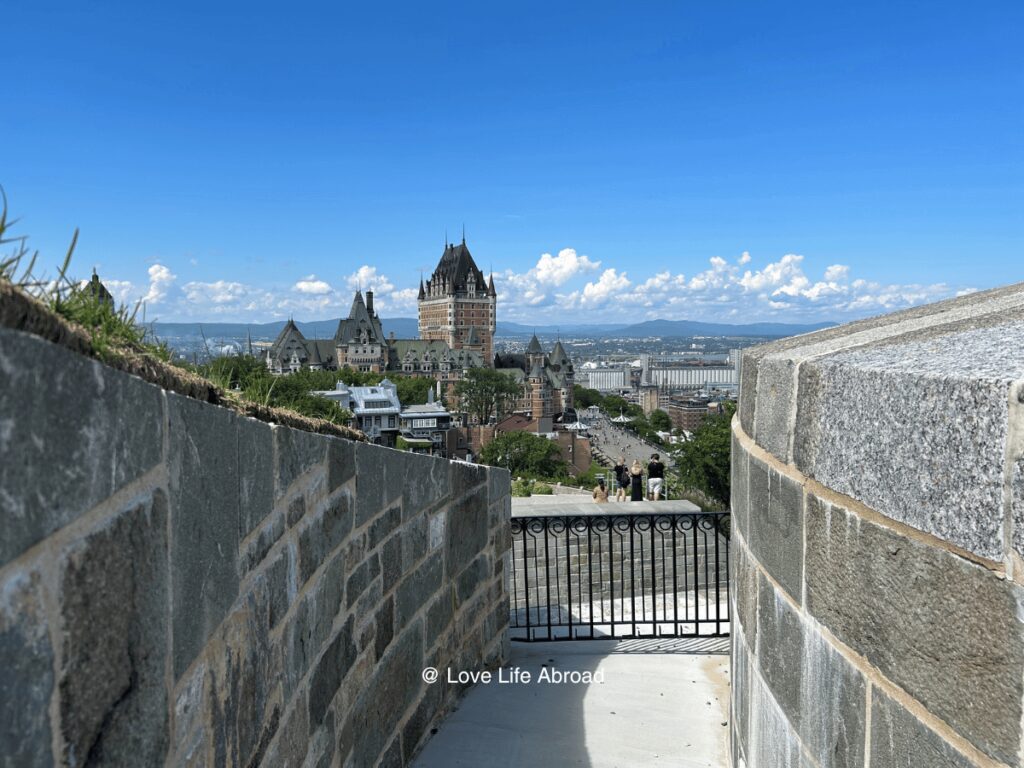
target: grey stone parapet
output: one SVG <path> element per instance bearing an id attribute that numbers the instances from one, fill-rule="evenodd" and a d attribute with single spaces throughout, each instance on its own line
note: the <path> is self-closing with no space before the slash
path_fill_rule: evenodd
<path id="1" fill-rule="evenodd" d="M 743 353 L 740 407 L 733 424 L 732 489 L 733 683 L 732 756 L 734 766 L 1022 766 L 1024 698 L 1024 409 L 1024 283 L 759 346 Z"/>
<path id="2" fill-rule="evenodd" d="M 457 702 L 463 688 L 421 680 L 423 667 L 494 668 L 507 658 L 510 481 L 506 470 L 464 465 L 255 421 L 223 408 L 185 398 L 26 333 L 0 328 L 0 765 L 30 766 L 104 764 L 145 765 L 407 765 L 436 722 Z"/>

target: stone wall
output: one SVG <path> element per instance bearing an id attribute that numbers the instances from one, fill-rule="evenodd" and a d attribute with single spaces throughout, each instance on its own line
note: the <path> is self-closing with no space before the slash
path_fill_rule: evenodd
<path id="1" fill-rule="evenodd" d="M 496 666 L 506 658 L 508 521 L 510 512 L 509 474 L 271 425 L 175 394 L 25 333 L 0 329 L 0 765 L 347 765 L 407 765 L 431 728 L 462 694 L 459 688 L 420 680 L 424 665 L 470 669 Z"/>
<path id="2" fill-rule="evenodd" d="M 1024 382 L 1024 283 L 756 347 L 743 353 L 740 409 L 733 423 L 733 652 L 732 757 L 734 766 L 853 766 L 923 768 L 1021 765 L 1024 686 Z"/>

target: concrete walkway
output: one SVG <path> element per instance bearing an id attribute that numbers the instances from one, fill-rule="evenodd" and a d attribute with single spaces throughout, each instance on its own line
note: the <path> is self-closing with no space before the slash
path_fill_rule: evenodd
<path id="1" fill-rule="evenodd" d="M 644 766 L 720 768 L 729 764 L 727 751 L 729 680 L 728 639 L 708 638 L 695 640 L 641 640 L 514 643 L 506 680 L 514 667 L 531 674 L 531 682 L 477 684 L 441 726 L 413 764 L 416 768 L 554 766 L 584 766 L 592 768 L 624 768 Z M 590 683 L 539 681 L 542 673 L 552 676 L 576 671 L 596 678 Z"/>

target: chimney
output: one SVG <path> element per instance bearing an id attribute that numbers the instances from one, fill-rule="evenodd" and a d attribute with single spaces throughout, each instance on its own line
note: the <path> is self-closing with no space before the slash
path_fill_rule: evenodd
<path id="1" fill-rule="evenodd" d="M 366 306 L 368 314 L 372 317 L 374 312 L 373 307 L 373 294 L 372 290 L 366 290 Z"/>

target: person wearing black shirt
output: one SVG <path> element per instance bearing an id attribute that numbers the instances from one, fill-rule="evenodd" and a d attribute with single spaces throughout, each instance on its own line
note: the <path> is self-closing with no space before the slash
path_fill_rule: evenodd
<path id="1" fill-rule="evenodd" d="M 628 476 L 630 480 L 630 486 L 631 492 L 630 501 L 644 501 L 643 488 L 643 471 L 639 460 L 635 460 L 628 472 Z"/>
<path id="2" fill-rule="evenodd" d="M 616 497 L 616 501 L 626 501 L 626 492 L 630 484 L 629 472 L 628 468 L 625 464 L 625 457 L 620 457 L 614 469 L 617 487 Z"/>
<path id="3" fill-rule="evenodd" d="M 664 478 L 664 465 L 660 460 L 660 455 L 656 453 L 652 455 L 651 460 L 648 465 L 648 496 L 651 500 L 656 501 L 660 500 Z"/>

